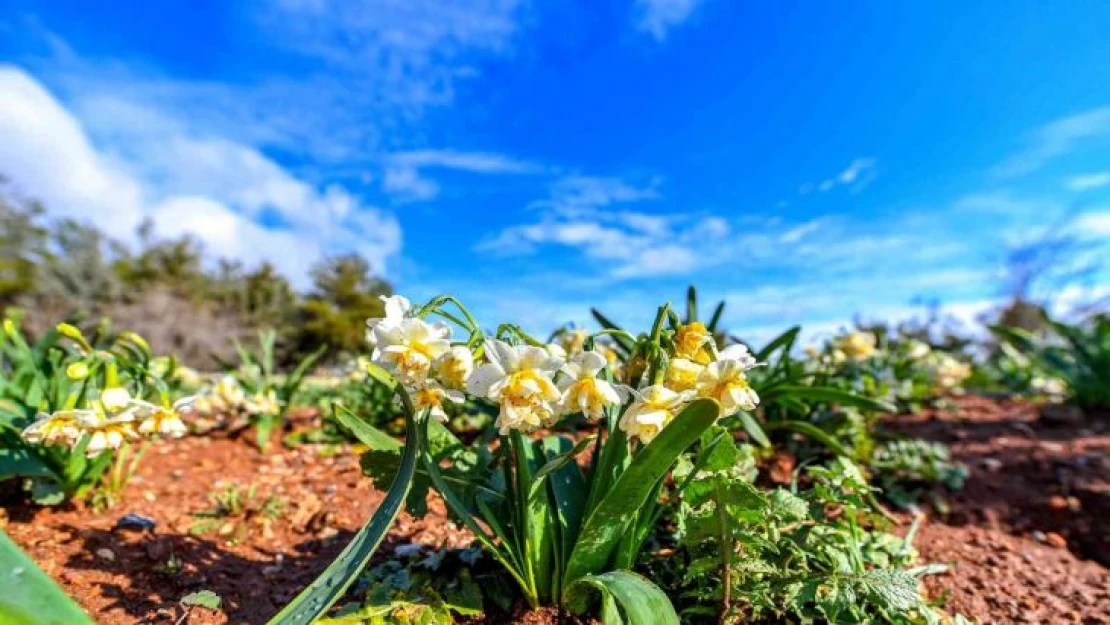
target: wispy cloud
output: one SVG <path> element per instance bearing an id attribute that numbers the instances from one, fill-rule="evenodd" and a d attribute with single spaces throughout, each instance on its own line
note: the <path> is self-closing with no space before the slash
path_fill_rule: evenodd
<path id="1" fill-rule="evenodd" d="M 445 149 L 423 149 L 390 153 L 384 157 L 385 166 L 381 188 L 399 201 L 426 201 L 437 197 L 441 185 L 426 172 L 430 169 L 441 169 L 478 174 L 526 174 L 543 172 L 544 168 L 540 165 L 501 154 L 489 152 L 470 152 Z"/>
<path id="2" fill-rule="evenodd" d="M 1074 176 L 1067 181 L 1067 188 L 1074 191 L 1085 191 L 1110 186 L 1110 171 L 1101 172 Z"/>
<path id="3" fill-rule="evenodd" d="M 641 32 L 647 33 L 659 42 L 665 41 L 670 30 L 680 25 L 689 19 L 703 0 L 636 0 L 636 28 Z"/>
<path id="4" fill-rule="evenodd" d="M 815 183 L 809 182 L 802 184 L 799 189 L 800 195 L 807 195 L 814 192 L 827 192 L 839 187 L 848 186 L 853 193 L 861 191 L 877 177 L 877 159 L 870 157 L 861 157 L 853 160 L 841 171 L 835 175 Z"/>
<path id="5" fill-rule="evenodd" d="M 1035 131 L 1024 149 L 995 166 L 992 172 L 996 177 L 1005 178 L 1026 174 L 1036 171 L 1050 161 L 1067 153 L 1084 141 L 1099 137 L 1110 137 L 1110 107 L 1101 107 L 1053 121 Z"/>

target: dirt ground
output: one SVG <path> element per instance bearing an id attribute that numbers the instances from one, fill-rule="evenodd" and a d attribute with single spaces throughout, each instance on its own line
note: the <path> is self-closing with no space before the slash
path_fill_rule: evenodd
<path id="1" fill-rule="evenodd" d="M 174 623 L 183 613 L 178 599 L 195 590 L 211 589 L 224 600 L 220 611 L 193 609 L 188 624 L 263 623 L 322 570 L 372 512 L 382 497 L 359 472 L 357 455 L 343 446 L 326 455 L 311 445 L 262 455 L 242 441 L 210 437 L 160 442 L 151 449 L 120 503 L 105 514 L 96 514 L 82 505 L 37 509 L 18 502 L 5 504 L 6 532 L 101 624 Z M 923 525 L 916 543 L 924 561 L 951 565 L 949 573 L 928 579 L 927 589 L 951 610 L 987 623 L 1110 623 L 1110 427 L 1105 416 L 1076 423 L 1042 420 L 1036 406 L 970 397 L 957 400 L 954 408 L 888 418 L 887 425 L 907 434 L 950 443 L 954 456 L 972 470 L 966 489 L 949 498 L 949 514 L 933 514 Z M 403 515 L 380 552 L 384 556 L 405 543 L 458 547 L 468 542 L 467 535 L 445 518 L 441 503 L 431 500 L 432 514 L 419 522 Z M 268 496 L 282 512 L 271 521 L 259 509 L 236 522 L 218 521 L 203 529 L 194 514 L 212 507 L 211 496 L 231 484 L 255 487 L 252 508 L 262 508 Z M 552 612 L 491 616 L 484 622 L 546 624 L 558 621 Z M 118 519 L 131 512 L 155 521 L 154 530 L 117 528 Z"/>

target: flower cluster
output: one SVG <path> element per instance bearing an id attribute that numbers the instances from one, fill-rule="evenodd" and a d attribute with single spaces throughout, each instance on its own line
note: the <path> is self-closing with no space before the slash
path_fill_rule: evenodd
<path id="1" fill-rule="evenodd" d="M 629 435 L 647 443 L 662 431 L 689 401 L 699 398 L 712 398 L 721 405 L 721 416 L 729 416 L 741 411 L 753 411 L 759 403 L 759 397 L 747 379 L 747 372 L 758 364 L 745 345 L 736 344 L 717 351 L 712 336 L 701 323 L 694 322 L 680 327 L 675 334 L 674 350 L 662 374 L 662 381 L 632 392 L 634 400 L 622 416 L 619 427 Z"/>
<path id="2" fill-rule="evenodd" d="M 229 375 L 224 375 L 213 386 L 195 398 L 193 403 L 196 411 L 204 415 L 226 415 L 235 414 L 258 415 L 275 415 L 281 413 L 281 406 L 274 391 L 258 392 L 249 396 L 236 377 Z"/>
<path id="3" fill-rule="evenodd" d="M 87 402 L 85 407 L 57 411 L 51 414 L 39 414 L 36 420 L 22 432 L 22 438 L 29 443 L 65 446 L 73 449 L 85 436 L 90 437 L 84 451 L 89 458 L 110 449 L 117 449 L 125 443 L 134 441 L 146 436 L 162 435 L 177 438 L 188 432 L 181 415 L 192 410 L 192 398 L 180 399 L 171 406 L 155 404 L 131 396 L 124 387 L 104 389 L 97 397 Z"/>
<path id="4" fill-rule="evenodd" d="M 405 388 L 416 409 L 444 421 L 446 403 L 462 404 L 466 395 L 490 401 L 499 407 L 496 425 L 503 435 L 511 431 L 530 432 L 553 424 L 563 417 L 579 413 L 591 420 L 601 420 L 609 409 L 628 404 L 617 425 L 630 437 L 647 443 L 666 427 L 688 402 L 700 397 L 710 397 L 721 403 L 723 416 L 755 408 L 759 400 L 745 375 L 757 362 L 742 344 L 717 351 L 712 334 L 700 322 L 679 326 L 673 334 L 673 346 L 654 380 L 623 378 L 616 352 L 579 330 L 564 330 L 547 345 L 523 336 L 518 344 L 474 334 L 466 342 L 452 343 L 452 327 L 439 322 L 429 322 L 417 315 L 409 301 L 401 296 L 384 297 L 386 316 L 368 321 L 368 339 L 373 347 L 372 361 L 392 373 Z"/>
<path id="5" fill-rule="evenodd" d="M 934 352 L 931 365 L 933 391 L 939 394 L 947 392 L 959 392 L 961 384 L 972 374 L 972 366 L 960 361 L 945 352 Z"/>

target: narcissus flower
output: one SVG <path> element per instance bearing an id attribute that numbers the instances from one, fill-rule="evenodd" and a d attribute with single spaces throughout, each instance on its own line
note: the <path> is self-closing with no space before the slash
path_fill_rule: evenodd
<path id="1" fill-rule="evenodd" d="M 91 410 L 80 411 L 77 418 L 77 423 L 81 430 L 91 436 L 85 452 L 88 457 L 93 457 L 109 449 L 118 449 L 123 443 L 136 440 L 138 436 L 135 423 L 137 419 L 150 413 L 154 407 L 149 403 L 133 398 L 125 388 L 115 387 L 103 390 L 97 399 L 91 402 Z"/>
<path id="2" fill-rule="evenodd" d="M 933 369 L 933 382 L 934 390 L 938 392 L 957 390 L 963 381 L 971 375 L 972 369 L 970 365 L 959 361 L 945 353 L 938 353 Z"/>
<path id="3" fill-rule="evenodd" d="M 159 434 L 175 438 L 179 438 L 185 435 L 188 431 L 181 414 L 189 412 L 193 409 L 194 397 L 186 397 L 175 401 L 171 407 L 159 406 L 154 406 L 138 426 L 138 433 L 148 435 Z"/>
<path id="4" fill-rule="evenodd" d="M 558 385 L 563 394 L 560 404 L 562 414 L 581 412 L 588 418 L 596 420 L 601 418 L 605 407 L 621 403 L 624 395 L 623 389 L 597 377 L 607 365 L 607 357 L 596 351 L 576 353 L 564 367 Z"/>
<path id="5" fill-rule="evenodd" d="M 710 355 L 707 346 L 713 339 L 713 335 L 708 330 L 705 325 L 699 322 L 693 322 L 684 325 L 679 328 L 674 337 L 675 349 L 675 356 L 701 364 L 709 363 Z"/>
<path id="6" fill-rule="evenodd" d="M 462 404 L 465 400 L 463 393 L 457 390 L 445 388 L 433 379 L 428 379 L 420 385 L 409 390 L 416 413 L 421 414 L 425 411 L 429 411 L 430 416 L 444 423 L 447 419 L 447 415 L 444 409 L 445 402 L 449 401 L 456 404 Z"/>
<path id="7" fill-rule="evenodd" d="M 71 446 L 75 444 L 82 434 L 82 430 L 78 423 L 78 419 L 81 414 L 91 411 L 77 410 L 64 410 L 49 414 L 41 413 L 37 415 L 36 420 L 22 432 L 22 438 L 29 443 Z"/>
<path id="8" fill-rule="evenodd" d="M 560 333 L 557 338 L 561 346 L 567 354 L 573 355 L 583 351 L 585 342 L 589 334 L 584 329 L 569 329 Z"/>
<path id="9" fill-rule="evenodd" d="M 633 391 L 635 399 L 622 416 L 618 426 L 631 438 L 635 438 L 646 444 L 655 438 L 674 418 L 682 406 L 692 398 L 693 394 L 689 392 L 676 392 L 662 385 L 653 385 L 638 391 Z"/>
<path id="10" fill-rule="evenodd" d="M 393 373 L 404 384 L 412 386 L 422 383 L 428 376 L 432 363 L 450 350 L 450 329 L 442 323 L 430 323 L 418 318 L 405 318 L 397 325 L 383 323 L 376 326 L 373 331 L 376 340 L 372 360 Z"/>
<path id="11" fill-rule="evenodd" d="M 385 317 L 368 319 L 366 323 L 367 327 L 367 341 L 372 346 L 376 345 L 377 339 L 375 330 L 380 327 L 395 327 L 400 326 L 403 320 L 408 317 L 411 309 L 411 303 L 407 298 L 398 295 L 380 297 L 384 304 Z"/>
<path id="12" fill-rule="evenodd" d="M 721 416 L 729 416 L 741 410 L 747 411 L 754 410 L 759 401 L 759 397 L 749 384 L 745 373 L 754 363 L 754 358 L 750 366 L 746 360 L 736 359 L 726 359 L 713 362 L 706 366 L 699 376 L 697 384 L 698 396 L 716 399 L 721 406 Z"/>
<path id="13" fill-rule="evenodd" d="M 920 360 L 925 358 L 930 354 L 931 350 L 929 345 L 921 341 L 911 340 L 907 352 L 907 356 L 913 360 Z"/>
<path id="14" fill-rule="evenodd" d="M 260 392 L 253 395 L 243 405 L 246 412 L 256 415 L 278 415 L 281 411 L 281 405 L 277 398 L 275 391 L 272 389 L 266 392 Z"/>
<path id="15" fill-rule="evenodd" d="M 496 424 L 503 435 L 510 430 L 530 431 L 550 422 L 556 414 L 555 410 L 561 395 L 552 378 L 563 365 L 562 361 L 550 355 L 545 349 L 527 345 L 513 346 L 496 339 L 485 341 L 484 350 L 488 362 L 477 368 L 470 377 L 467 384 L 468 393 L 495 401 L 500 405 L 500 412 Z"/>
<path id="16" fill-rule="evenodd" d="M 457 390 L 465 390 L 467 381 L 474 370 L 474 361 L 472 352 L 465 346 L 458 345 L 451 347 L 449 351 L 438 359 L 435 366 L 437 379 L 447 388 Z"/>
<path id="17" fill-rule="evenodd" d="M 694 389 L 698 378 L 705 366 L 684 358 L 675 358 L 667 362 L 667 368 L 665 376 L 665 385 L 669 388 L 675 391 L 686 391 Z"/>
<path id="18" fill-rule="evenodd" d="M 836 346 L 843 354 L 848 359 L 855 361 L 865 360 L 874 354 L 876 346 L 876 339 L 875 335 L 869 332 L 854 332 L 842 337 L 837 341 Z"/>

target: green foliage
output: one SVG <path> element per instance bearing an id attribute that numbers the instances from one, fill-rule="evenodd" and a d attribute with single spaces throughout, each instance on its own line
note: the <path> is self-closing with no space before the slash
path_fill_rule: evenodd
<path id="1" fill-rule="evenodd" d="M 682 596 L 682 618 L 690 623 L 808 622 L 855 623 L 865 622 L 920 623 L 939 622 L 939 616 L 924 600 L 918 590 L 918 578 L 932 568 L 910 568 L 916 555 L 908 541 L 875 529 L 881 519 L 870 510 L 870 489 L 859 469 L 842 458 L 825 467 L 811 467 L 806 473 L 812 488 L 798 493 L 779 488 L 766 493 L 749 482 L 754 470 L 751 448 L 734 445 L 729 437 L 722 437 L 701 467 L 686 465 L 675 476 L 684 482 L 681 500 L 672 510 L 675 532 L 662 540 L 674 540 L 680 554 L 649 565 L 660 579 L 670 580 L 672 596 Z"/>
<path id="2" fill-rule="evenodd" d="M 112 469 L 107 491 L 100 503 L 109 503 L 134 471 L 138 454 L 120 453 L 111 448 L 98 453 L 86 453 L 94 435 L 91 431 L 74 430 L 72 444 L 61 444 L 57 441 L 27 442 L 22 433 L 44 415 L 69 412 L 97 400 L 98 395 L 110 387 L 122 387 L 132 399 L 150 399 L 169 408 L 169 385 L 164 377 L 168 370 L 155 368 L 153 355 L 143 339 L 133 333 L 111 334 L 104 325 L 88 338 L 74 326 L 62 323 L 31 344 L 24 335 L 14 318 L 6 318 L 0 340 L 0 479 L 22 479 L 33 500 L 42 505 L 54 505 L 74 497 L 83 497 L 100 484 L 105 472 Z M 131 430 L 128 423 L 120 426 Z"/>
<path id="3" fill-rule="evenodd" d="M 421 440 L 422 432 L 418 427 L 410 404 L 406 404 L 406 441 L 396 473 L 382 502 L 367 523 L 322 574 L 269 621 L 269 625 L 300 625 L 314 622 L 339 600 L 367 564 L 403 506 L 413 481 L 420 451 L 424 445 Z"/>
<path id="4" fill-rule="evenodd" d="M 0 596 L 0 623 L 7 625 L 93 625 L 92 621 L 65 592 L 60 589 L 47 574 L 43 571 L 13 543 L 6 533 L 0 530 L 0 588 L 4 589 Z"/>
<path id="5" fill-rule="evenodd" d="M 256 430 L 256 440 L 260 450 L 267 451 L 274 431 L 283 425 L 286 415 L 296 399 L 301 386 L 310 370 L 329 348 L 324 344 L 299 360 L 288 374 L 278 373 L 275 352 L 277 337 L 275 330 L 259 332 L 257 350 L 253 350 L 238 341 L 234 342 L 240 361 L 237 367 L 229 368 L 242 388 L 251 396 L 264 399 L 270 406 L 267 410 L 249 411 L 249 418 Z"/>
<path id="6" fill-rule="evenodd" d="M 212 610 L 217 610 L 220 608 L 222 601 L 221 597 L 213 591 L 205 589 L 188 594 L 181 598 L 179 603 L 185 606 L 196 607 L 201 607 Z"/>
<path id="7" fill-rule="evenodd" d="M 1045 377 L 1062 380 L 1066 386 L 1068 399 L 1083 408 L 1110 408 L 1110 352 L 1110 315 L 1097 314 L 1082 322 L 1072 325 L 1046 318 L 1046 333 L 1043 337 L 1017 327 L 995 326 L 991 328 L 1001 341 L 1011 346 Z"/>
<path id="8" fill-rule="evenodd" d="M 368 569 L 359 577 L 357 600 L 340 607 L 334 616 L 317 622 L 321 625 L 452 625 L 455 616 L 466 617 L 481 615 L 483 608 L 482 593 L 471 572 L 471 566 L 482 556 L 478 549 L 456 550 L 440 550 L 426 553 L 418 549 L 406 549 L 404 554 Z"/>
<path id="9" fill-rule="evenodd" d="M 895 440 L 877 447 L 871 459 L 870 466 L 877 483 L 885 498 L 900 507 L 907 508 L 927 493 L 934 493 L 937 486 L 949 490 L 957 490 L 963 487 L 968 475 L 966 467 L 952 462 L 947 447 L 941 444 L 922 440 Z"/>

